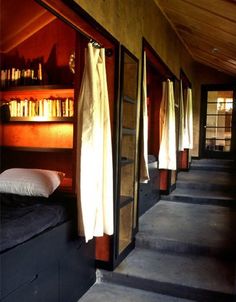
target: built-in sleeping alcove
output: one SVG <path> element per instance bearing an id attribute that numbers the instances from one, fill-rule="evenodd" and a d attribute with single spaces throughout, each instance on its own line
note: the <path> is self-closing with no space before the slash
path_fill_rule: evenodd
<path id="1" fill-rule="evenodd" d="M 143 38 L 143 53 L 145 50 L 146 56 L 146 68 L 147 90 L 147 101 L 148 123 L 148 167 L 150 179 L 149 183 L 141 183 L 139 193 L 139 215 L 142 215 L 145 211 L 156 203 L 160 199 L 160 194 L 164 194 L 170 192 L 175 186 L 176 176 L 176 172 L 172 170 L 159 170 L 158 157 L 160 145 L 160 109 L 162 97 L 162 83 L 168 79 L 175 80 L 174 76 L 155 51 L 147 41 Z"/>
<path id="2" fill-rule="evenodd" d="M 182 68 L 180 71 L 180 78 L 181 84 L 180 89 L 182 89 L 181 94 L 182 94 L 183 102 L 183 114 L 184 112 L 183 120 L 184 124 L 185 122 L 185 117 L 187 97 L 187 89 L 192 87 L 191 83 L 185 72 L 184 72 Z M 179 151 L 178 154 L 178 169 L 181 171 L 188 171 L 190 166 L 190 159 L 189 148 L 184 148 L 184 150 Z"/>
<path id="3" fill-rule="evenodd" d="M 86 243 L 83 237 L 77 235 L 77 218 L 75 182 L 76 172 L 76 150 L 78 98 L 84 67 L 84 53 L 89 41 L 95 41 L 106 48 L 106 66 L 112 134 L 112 138 L 115 142 L 116 117 L 115 108 L 117 93 L 116 78 L 118 63 L 119 44 L 75 3 L 67 4 L 63 1 L 45 1 L 23 0 L 19 2 L 8 0 L 1 3 L 1 26 L 2 32 L 0 53 L 1 85 L 0 98 L 1 120 L 0 124 L 1 158 L 1 172 L 5 172 L 2 187 L 5 187 L 1 194 L 1 256 L 1 301 L 8 302 L 20 301 L 75 302 L 95 281 L 95 256 L 99 257 L 99 245 L 106 249 L 101 238 L 96 244 L 94 239 Z M 44 179 L 51 185 L 44 188 L 44 183 L 37 192 L 32 189 L 33 184 Z M 6 220 L 10 209 L 16 208 L 14 216 L 10 222 Z M 4 221 L 12 225 L 13 229 L 3 231 Z M 39 210 L 34 217 L 27 216 L 29 212 L 34 212 L 35 208 Z M 14 178 L 18 182 L 16 189 L 12 191 Z M 31 190 L 30 195 L 25 191 Z M 26 182 L 31 188 L 26 187 Z M 6 190 L 6 184 L 10 184 Z"/>

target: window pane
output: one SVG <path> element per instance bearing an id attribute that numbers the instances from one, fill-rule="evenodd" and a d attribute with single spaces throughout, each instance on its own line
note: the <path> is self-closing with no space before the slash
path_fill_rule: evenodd
<path id="1" fill-rule="evenodd" d="M 226 152 L 230 151 L 231 141 L 232 114 L 233 104 L 233 91 L 208 91 L 207 104 L 206 132 L 206 137 L 205 146 L 206 150 L 217 151 L 222 151 Z"/>
<path id="2" fill-rule="evenodd" d="M 213 151 L 220 151 L 229 152 L 230 150 L 231 144 L 231 140 L 229 139 L 222 140 L 218 140 L 214 138 L 210 138 L 212 139 L 206 139 L 205 146 L 206 150 Z"/>

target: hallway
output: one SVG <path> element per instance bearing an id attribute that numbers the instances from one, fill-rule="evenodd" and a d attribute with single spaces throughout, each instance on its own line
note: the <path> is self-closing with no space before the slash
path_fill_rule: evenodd
<path id="1" fill-rule="evenodd" d="M 212 160 L 193 160 L 190 172 L 182 172 L 178 173 L 177 189 L 168 196 L 162 196 L 160 201 L 140 218 L 139 227 L 139 232 L 136 237 L 136 247 L 114 272 L 97 270 L 97 282 L 80 301 L 85 302 L 95 301 L 114 302 L 133 301 L 137 302 L 194 301 L 236 301 L 235 259 L 236 239 L 235 233 L 236 225 L 235 197 L 236 189 L 236 176 L 232 161 Z"/>

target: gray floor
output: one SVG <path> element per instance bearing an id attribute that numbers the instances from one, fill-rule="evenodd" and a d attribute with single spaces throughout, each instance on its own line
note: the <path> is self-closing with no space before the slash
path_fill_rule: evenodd
<path id="1" fill-rule="evenodd" d="M 216 292 L 220 292 L 232 294 L 234 291 L 234 268 L 229 262 L 215 258 L 197 255 L 169 254 L 151 250 L 150 249 L 136 248 L 120 265 L 114 272 L 131 277 L 137 276 L 136 277 L 142 276 L 142 280 L 151 280 L 156 281 L 159 283 L 167 283 L 171 285 L 187 288 L 197 288 Z"/>
<path id="2" fill-rule="evenodd" d="M 234 230 L 236 229 L 236 210 L 231 208 L 212 205 L 204 205 L 183 203 L 179 202 L 165 201 L 161 201 L 157 204 L 143 216 L 140 218 L 140 230 L 137 236 L 137 245 L 141 246 L 148 242 L 158 245 L 161 249 L 161 245 L 175 243 L 181 246 L 185 245 L 191 247 L 195 246 L 203 249 L 222 252 L 227 249 L 233 249 L 236 245 L 235 234 Z"/>
<path id="3" fill-rule="evenodd" d="M 235 176 L 231 169 L 233 162 L 218 160 L 204 160 L 194 163 L 195 168 L 187 172 L 181 172 L 178 176 L 177 189 L 168 196 L 163 196 L 163 200 L 161 200 L 141 217 L 139 223 L 139 231 L 136 237 L 136 247 L 128 256 L 113 272 L 97 270 L 98 278 L 96 283 L 79 301 L 86 302 L 130 302 L 157 302 L 180 301 L 218 302 L 236 301 L 236 268 L 235 264 L 236 248 L 236 211 L 234 194 L 236 189 Z"/>

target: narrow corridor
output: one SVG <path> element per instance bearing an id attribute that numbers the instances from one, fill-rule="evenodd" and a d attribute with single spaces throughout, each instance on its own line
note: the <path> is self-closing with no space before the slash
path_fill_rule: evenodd
<path id="1" fill-rule="evenodd" d="M 231 161 L 213 160 L 194 160 L 190 172 L 182 172 L 178 174 L 177 189 L 167 196 L 162 196 L 161 200 L 141 217 L 139 225 L 139 232 L 136 238 L 136 248 L 119 266 L 114 272 L 97 270 L 97 282 L 81 300 L 83 302 L 98 301 L 113 302 L 133 301 L 137 302 L 194 301 L 236 301 L 235 255 L 236 243 L 235 231 L 236 227 L 236 209 L 235 205 L 236 181 L 235 170 Z"/>

